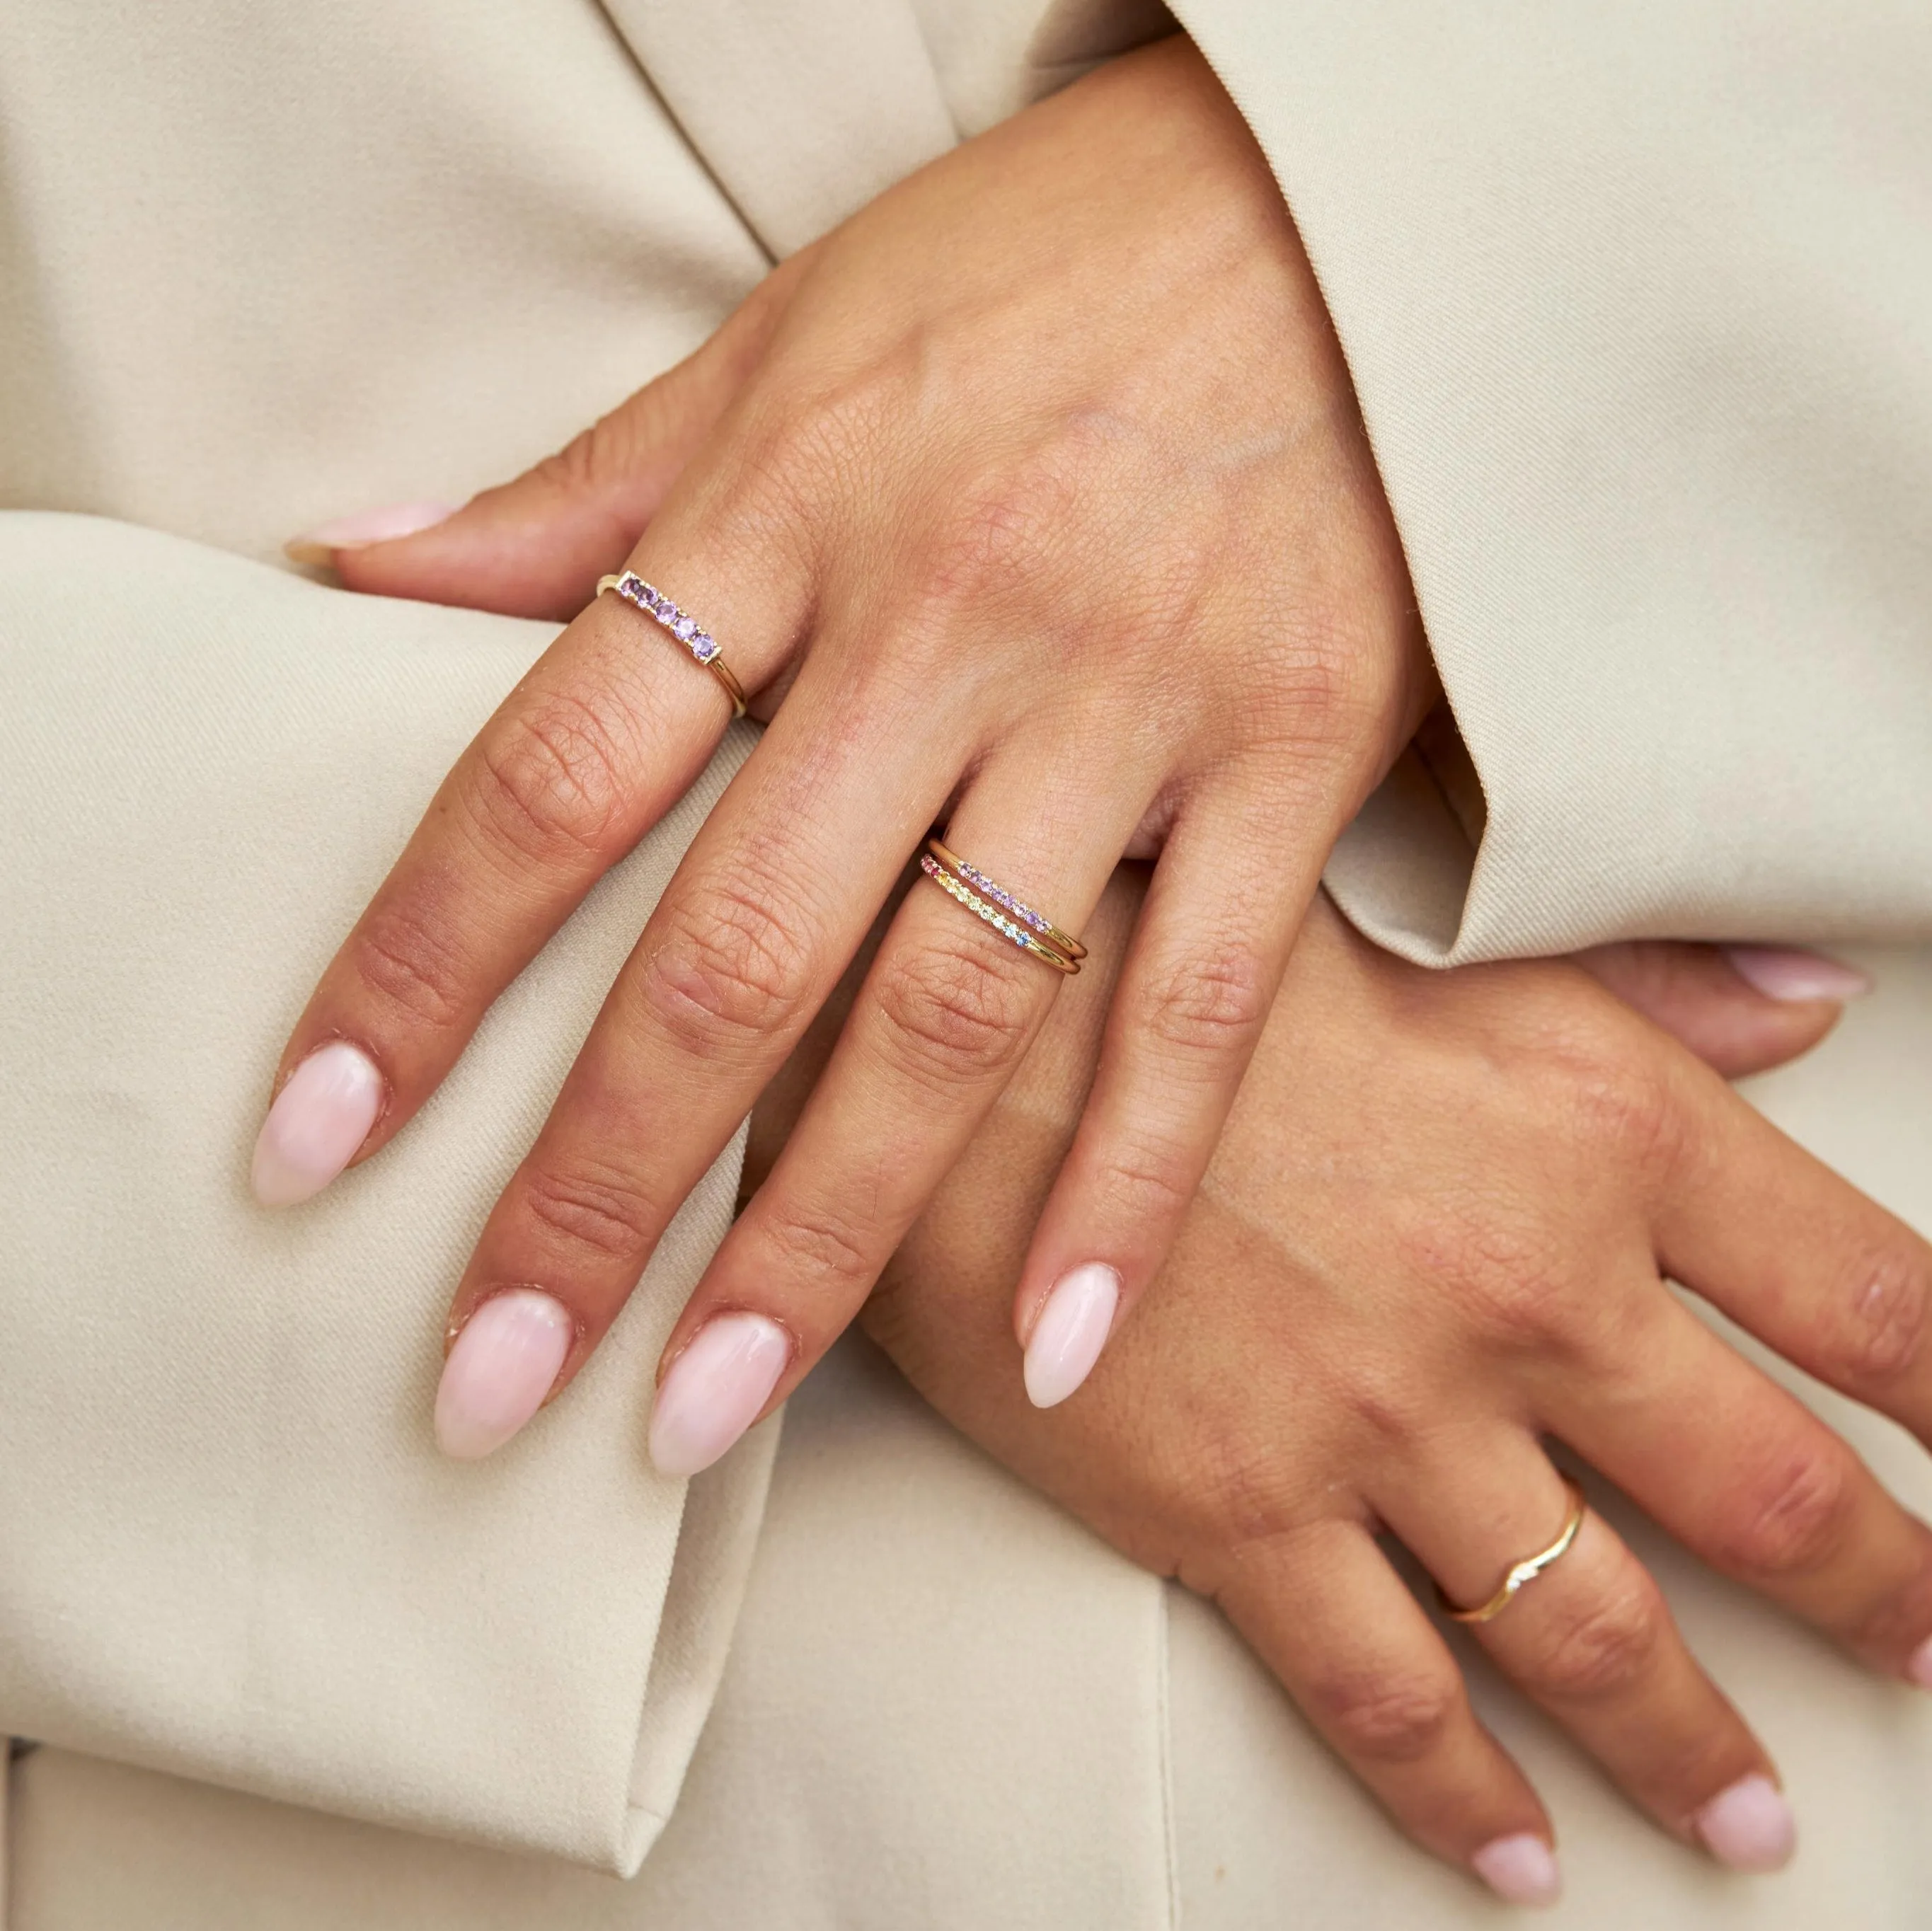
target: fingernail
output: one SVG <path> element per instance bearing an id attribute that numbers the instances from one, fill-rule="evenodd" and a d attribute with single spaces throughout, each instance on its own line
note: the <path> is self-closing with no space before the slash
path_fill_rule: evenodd
<path id="1" fill-rule="evenodd" d="M 274 1207 L 298 1204 L 320 1192 L 344 1169 L 365 1140 L 380 1110 L 382 1096 L 382 1075 L 367 1055 L 347 1042 L 334 1042 L 320 1048 L 302 1061 L 278 1094 L 260 1130 L 251 1162 L 251 1186 L 259 1202 Z"/>
<path id="2" fill-rule="evenodd" d="M 1553 1850 L 1540 1837 L 1528 1832 L 1496 1839 L 1476 1852 L 1470 1860 L 1478 1875 L 1505 1902 L 1520 1906 L 1535 1906 L 1552 1904 L 1561 1897 L 1561 1874 Z"/>
<path id="3" fill-rule="evenodd" d="M 544 1402 L 562 1364 L 575 1328 L 568 1312 L 551 1296 L 533 1288 L 520 1288 L 500 1293 L 479 1305 L 459 1333 L 446 1359 L 436 1396 L 434 1423 L 436 1442 L 445 1455 L 472 1460 L 488 1455 L 519 1432 Z"/>
<path id="4" fill-rule="evenodd" d="M 1870 976 L 1850 965 L 1809 950 L 1742 945 L 1724 947 L 1726 957 L 1738 973 L 1760 992 L 1777 1001 L 1791 1003 L 1817 1001 L 1847 1002 L 1864 997 L 1874 988 Z"/>
<path id="5" fill-rule="evenodd" d="M 1706 1803 L 1693 1817 L 1694 1828 L 1708 1851 L 1721 1864 L 1742 1872 L 1768 1873 L 1783 1868 L 1796 1849 L 1795 1817 L 1784 1798 L 1768 1777 L 1754 1774 L 1738 1780 Z"/>
<path id="6" fill-rule="evenodd" d="M 673 1476 L 694 1475 L 716 1462 L 738 1441 L 763 1409 L 790 1357 L 790 1343 L 783 1328 L 761 1315 L 740 1312 L 720 1315 L 708 1321 L 672 1364 L 656 1394 L 648 1434 L 650 1458 L 660 1472 Z"/>
<path id="7" fill-rule="evenodd" d="M 1906 1665 L 1905 1674 L 1908 1680 L 1922 1688 L 1932 1690 L 1932 1637 L 1928 1637 L 1912 1652 Z"/>
<path id="8" fill-rule="evenodd" d="M 1116 1270 L 1104 1264 L 1089 1263 L 1071 1269 L 1054 1283 L 1037 1316 L 1024 1352 L 1024 1378 L 1029 1399 L 1037 1408 L 1052 1408 L 1070 1397 L 1087 1378 L 1105 1345 L 1118 1306 L 1121 1281 Z"/>
<path id="9" fill-rule="evenodd" d="M 292 560 L 305 564 L 326 564 L 337 552 L 362 547 L 418 533 L 446 520 L 460 506 L 433 502 L 412 502 L 358 513 L 324 523 L 289 541 L 284 552 Z"/>

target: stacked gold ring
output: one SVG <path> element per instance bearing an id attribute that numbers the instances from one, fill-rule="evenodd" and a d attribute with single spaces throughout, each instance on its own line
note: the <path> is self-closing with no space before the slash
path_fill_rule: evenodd
<path id="1" fill-rule="evenodd" d="M 952 898 L 1020 948 L 1066 976 L 1078 974 L 1086 947 L 957 855 L 938 838 L 932 838 L 920 860 L 921 870 Z"/>

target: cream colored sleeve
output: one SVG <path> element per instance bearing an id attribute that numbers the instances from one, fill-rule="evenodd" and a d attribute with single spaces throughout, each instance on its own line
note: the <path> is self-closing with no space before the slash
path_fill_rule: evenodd
<path id="1" fill-rule="evenodd" d="M 1819 940 L 1932 934 L 1932 34 L 1923 5 L 1828 10 L 1800 0 L 1640 0 L 1612 7 L 1396 0 L 1178 0 L 1174 10 L 1220 73 L 1265 148 L 1304 235 L 1349 360 L 1448 694 L 1487 807 L 1473 857 L 1424 772 L 1412 763 L 1363 816 L 1330 868 L 1330 887 L 1364 929 L 1400 953 L 1433 964 L 1555 951 L 1618 936 Z"/>
<path id="2" fill-rule="evenodd" d="M 16 513 L 0 522 L 0 1731 L 377 1822 L 631 1871 L 669 1811 L 722 1668 L 758 1531 L 776 1423 L 688 1488 L 653 1474 L 642 1438 L 656 1351 L 733 1212 L 740 1149 L 720 1159 L 672 1226 L 630 1308 L 570 1393 L 513 1446 L 482 1465 L 446 1462 L 431 1447 L 428 1419 L 447 1297 L 488 1207 L 529 1143 L 604 992 L 681 853 L 752 740 L 736 727 L 701 781 L 496 1005 L 451 1080 L 391 1149 L 306 1208 L 272 1215 L 246 1192 L 247 1155 L 282 1042 L 318 974 L 462 745 L 549 639 L 549 627 L 418 604 L 354 598 L 199 545 L 101 519 Z"/>

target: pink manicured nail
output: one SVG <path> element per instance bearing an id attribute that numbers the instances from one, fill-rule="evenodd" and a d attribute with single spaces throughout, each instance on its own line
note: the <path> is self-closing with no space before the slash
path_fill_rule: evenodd
<path id="1" fill-rule="evenodd" d="M 1862 998 L 1874 988 L 1870 976 L 1847 964 L 1810 950 L 1743 945 L 1724 947 L 1725 955 L 1738 973 L 1760 992 L 1775 1000 L 1789 1003 L 1827 1001 L 1842 1003 Z"/>
<path id="2" fill-rule="evenodd" d="M 1046 1409 L 1065 1400 L 1082 1384 L 1096 1363 L 1108 1338 L 1118 1304 L 1120 1282 L 1118 1272 L 1104 1264 L 1089 1263 L 1071 1269 L 1054 1283 L 1038 1315 L 1024 1351 L 1024 1378 L 1028 1397 L 1036 1407 Z"/>
<path id="3" fill-rule="evenodd" d="M 1714 1858 L 1730 1868 L 1744 1872 L 1767 1873 L 1780 1870 L 1790 1861 L 1796 1846 L 1796 1819 L 1784 1797 L 1766 1777 L 1754 1774 L 1739 1780 L 1707 1802 L 1692 1819 L 1696 1834 Z"/>
<path id="4" fill-rule="evenodd" d="M 1932 1638 L 1928 1638 L 1912 1652 L 1906 1665 L 1905 1674 L 1908 1680 L 1922 1688 L 1932 1690 Z"/>
<path id="5" fill-rule="evenodd" d="M 1562 1893 L 1560 1873 L 1554 1852 L 1544 1840 L 1533 1834 L 1523 1833 L 1496 1839 L 1476 1852 L 1470 1861 L 1477 1873 L 1504 1901 L 1519 1906 L 1538 1906 L 1555 1903 Z"/>
<path id="6" fill-rule="evenodd" d="M 569 1312 L 551 1296 L 530 1288 L 500 1292 L 476 1308 L 448 1354 L 434 1406 L 434 1430 L 439 1447 L 452 1458 L 472 1460 L 488 1455 L 519 1432 L 544 1402 L 562 1364 L 575 1330 Z"/>
<path id="7" fill-rule="evenodd" d="M 362 512 L 326 523 L 289 541 L 284 546 L 285 555 L 303 564 L 326 564 L 338 551 L 357 549 L 412 535 L 436 526 L 453 515 L 459 506 L 433 502 L 412 502 Z"/>
<path id="8" fill-rule="evenodd" d="M 763 1315 L 737 1312 L 712 1317 L 674 1360 L 657 1393 L 650 1426 L 648 1450 L 656 1468 L 668 1476 L 692 1476 L 713 1464 L 739 1440 L 763 1409 L 791 1355 L 790 1342 L 783 1328 Z"/>
<path id="9" fill-rule="evenodd" d="M 344 1042 L 334 1042 L 320 1048 L 302 1062 L 276 1096 L 260 1131 L 253 1155 L 250 1183 L 257 1201 L 272 1207 L 298 1204 L 320 1192 L 344 1169 L 365 1140 L 381 1108 L 383 1086 L 379 1070 L 364 1053 Z"/>

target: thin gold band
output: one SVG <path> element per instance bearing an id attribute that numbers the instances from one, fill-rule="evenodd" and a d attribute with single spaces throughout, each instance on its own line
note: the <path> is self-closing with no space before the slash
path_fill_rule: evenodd
<path id="1" fill-rule="evenodd" d="M 719 682 L 731 702 L 734 719 L 746 715 L 747 697 L 742 685 L 724 661 L 716 642 L 668 598 L 629 571 L 600 577 L 597 587 L 598 595 L 614 589 L 622 598 L 650 618 Z"/>
<path id="2" fill-rule="evenodd" d="M 1496 1593 L 1480 1606 L 1466 1610 L 1457 1608 L 1438 1585 L 1436 1593 L 1439 1608 L 1449 1619 L 1463 1624 L 1484 1624 L 1500 1614 L 1520 1590 L 1563 1555 L 1574 1542 L 1588 1509 L 1582 1488 L 1572 1478 L 1565 1474 L 1560 1477 L 1570 1498 L 1570 1508 L 1558 1535 L 1546 1549 L 1512 1565 Z"/>
<path id="3" fill-rule="evenodd" d="M 926 875 L 958 903 L 1020 948 L 1064 975 L 1074 976 L 1082 970 L 1078 961 L 1066 956 L 1007 916 L 1000 905 L 988 901 L 940 864 L 929 853 L 922 856 L 920 865 Z"/>
<path id="4" fill-rule="evenodd" d="M 927 850 L 953 877 L 977 893 L 993 901 L 1033 932 L 1045 944 L 1063 954 L 1067 960 L 1076 962 L 1087 956 L 1087 949 L 1076 940 L 1012 895 L 956 854 L 938 837 L 928 838 Z"/>

